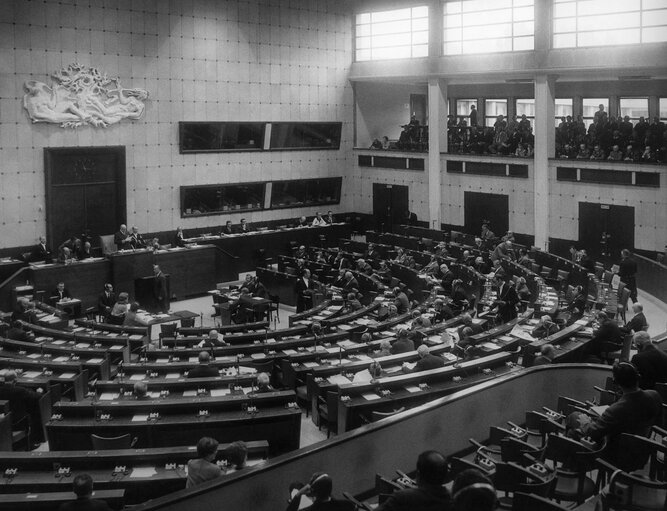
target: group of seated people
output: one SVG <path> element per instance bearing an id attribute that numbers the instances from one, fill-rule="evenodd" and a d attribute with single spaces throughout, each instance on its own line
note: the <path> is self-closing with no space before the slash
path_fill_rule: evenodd
<path id="1" fill-rule="evenodd" d="M 447 124 L 448 150 L 449 154 L 461 154 L 498 155 L 524 157 L 532 157 L 534 153 L 534 134 L 530 121 L 525 114 L 509 121 L 502 115 L 498 115 L 492 127 L 486 126 L 478 126 L 474 120 L 470 126 L 464 116 L 457 122 L 455 115 L 449 115 Z"/>
<path id="2" fill-rule="evenodd" d="M 97 251 L 92 247 L 91 243 L 87 237 L 83 240 L 73 235 L 58 246 L 55 257 L 47 245 L 47 241 L 46 236 L 40 236 L 37 245 L 34 246 L 31 252 L 26 255 L 29 262 L 39 262 L 43 261 L 47 263 L 58 262 L 64 264 L 68 264 L 74 261 L 79 261 L 95 257 L 99 257 Z"/>
<path id="3" fill-rule="evenodd" d="M 556 156 L 560 158 L 586 160 L 601 160 L 652 163 L 663 163 L 667 161 L 667 131 L 663 122 L 656 116 L 650 124 L 643 116 L 633 125 L 629 116 L 619 117 L 608 116 L 604 110 L 604 106 L 600 106 L 587 130 L 581 114 L 574 121 L 571 116 L 562 117 L 556 131 Z"/>

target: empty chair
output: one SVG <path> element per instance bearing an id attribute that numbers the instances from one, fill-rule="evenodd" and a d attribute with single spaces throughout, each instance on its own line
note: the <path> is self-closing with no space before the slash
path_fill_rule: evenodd
<path id="1" fill-rule="evenodd" d="M 601 493 L 601 502 L 603 511 L 611 510 L 628 511 L 661 511 L 667 508 L 667 482 L 661 481 L 654 481 L 618 470 L 612 474 L 609 484 Z"/>
<path id="2" fill-rule="evenodd" d="M 182 318 L 181 321 L 181 328 L 190 328 L 194 327 L 195 320 L 194 316 L 193 318 Z"/>
<path id="3" fill-rule="evenodd" d="M 175 337 L 177 329 L 177 324 L 175 323 L 168 323 L 164 324 L 160 324 L 160 332 L 163 338 L 164 337 Z"/>
<path id="4" fill-rule="evenodd" d="M 104 437 L 93 434 L 91 434 L 91 440 L 94 451 L 95 450 L 130 449 L 137 443 L 137 437 L 132 438 L 129 433 L 115 437 Z"/>
<path id="5" fill-rule="evenodd" d="M 495 487 L 498 492 L 504 492 L 505 496 L 498 499 L 502 508 L 511 509 L 513 500 L 513 493 L 520 491 L 538 495 L 545 497 L 550 497 L 553 491 L 556 480 L 555 471 L 547 469 L 540 464 L 536 464 L 530 467 L 524 467 L 518 464 L 511 462 L 507 463 L 503 462 L 496 463 L 496 470 L 493 479 Z"/>

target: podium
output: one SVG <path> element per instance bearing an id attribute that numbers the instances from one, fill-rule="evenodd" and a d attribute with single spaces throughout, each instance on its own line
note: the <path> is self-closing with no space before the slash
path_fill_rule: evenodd
<path id="1" fill-rule="evenodd" d="M 141 308 L 146 310 L 152 313 L 161 312 L 156 298 L 154 295 L 154 286 L 155 276 L 148 276 L 135 279 L 134 286 L 135 290 L 134 294 L 135 300 L 139 303 Z M 170 283 L 170 275 L 165 273 L 166 283 L 166 296 L 165 300 L 166 308 L 169 309 L 170 305 L 171 288 Z"/>

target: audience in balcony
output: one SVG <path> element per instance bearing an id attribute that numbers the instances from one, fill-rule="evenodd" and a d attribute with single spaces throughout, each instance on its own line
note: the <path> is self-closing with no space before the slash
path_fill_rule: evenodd
<path id="1" fill-rule="evenodd" d="M 524 114 L 516 119 L 508 121 L 503 115 L 499 115 L 494 123 L 493 127 L 482 127 L 477 125 L 477 116 L 475 111 L 475 123 L 471 122 L 469 127 L 464 117 L 457 124 L 454 116 L 450 115 L 448 121 L 448 152 L 456 154 L 488 154 L 511 155 L 523 157 L 533 157 L 534 138 L 530 121 Z"/>
<path id="2" fill-rule="evenodd" d="M 571 116 L 561 117 L 561 121 L 556 130 L 556 154 L 558 158 L 620 161 L 650 163 L 664 163 L 667 159 L 667 131 L 664 123 L 656 117 L 650 125 L 643 117 L 633 126 L 629 116 L 616 118 L 612 116 L 608 116 L 601 104 L 600 109 L 595 113 L 593 122 L 587 130 L 580 115 L 575 122 Z M 573 155 L 573 147 L 580 147 L 577 153 Z"/>

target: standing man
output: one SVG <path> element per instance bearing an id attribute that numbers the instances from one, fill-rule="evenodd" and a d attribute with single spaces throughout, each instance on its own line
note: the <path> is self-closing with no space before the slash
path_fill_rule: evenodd
<path id="1" fill-rule="evenodd" d="M 510 285 L 503 277 L 496 277 L 496 281 L 498 286 L 498 298 L 496 302 L 498 315 L 501 323 L 506 323 L 517 317 L 517 313 L 516 306 L 519 301 L 519 299 L 514 286 Z"/>
<path id="2" fill-rule="evenodd" d="M 113 285 L 110 283 L 106 283 L 104 287 L 104 291 L 99 295 L 98 300 L 98 310 L 99 314 L 104 316 L 105 320 L 110 314 L 112 309 L 116 302 L 116 296 L 113 290 Z"/>
<path id="3" fill-rule="evenodd" d="M 51 262 L 52 258 L 52 254 L 46 245 L 46 241 L 47 241 L 45 236 L 39 236 L 39 242 L 32 251 L 30 258 L 31 261 L 40 261 Z"/>
<path id="4" fill-rule="evenodd" d="M 154 277 L 154 286 L 153 290 L 155 299 L 156 299 L 159 310 L 164 313 L 168 312 L 167 298 L 168 300 L 167 292 L 168 294 L 167 286 L 166 277 L 163 273 L 158 265 L 153 265 Z"/>
<path id="5" fill-rule="evenodd" d="M 297 314 L 312 307 L 313 296 L 315 288 L 315 284 L 312 280 L 310 270 L 304 269 L 301 277 L 299 277 L 295 285 Z"/>
<path id="6" fill-rule="evenodd" d="M 471 108 L 471 110 L 469 116 L 469 126 L 474 127 L 472 126 L 477 126 L 477 114 L 476 105 L 472 104 L 470 108 Z"/>
<path id="7" fill-rule="evenodd" d="M 627 249 L 623 249 L 621 252 L 622 259 L 619 266 L 618 274 L 622 282 L 624 282 L 630 291 L 630 298 L 634 304 L 637 300 L 637 289 L 636 282 L 637 264 L 631 257 L 631 252 Z"/>

